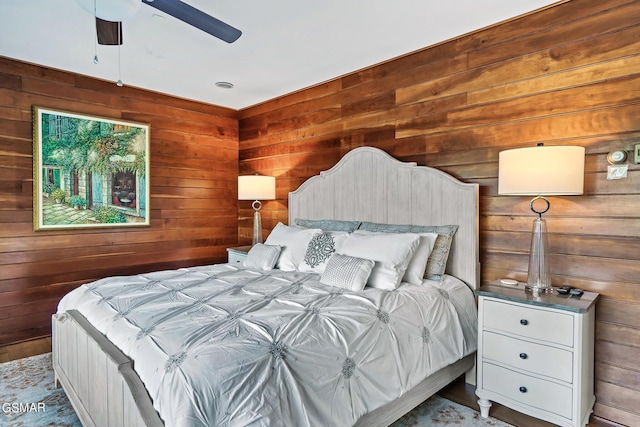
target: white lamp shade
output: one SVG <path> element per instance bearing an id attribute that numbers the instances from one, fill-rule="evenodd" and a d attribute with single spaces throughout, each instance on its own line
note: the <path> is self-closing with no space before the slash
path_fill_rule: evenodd
<path id="1" fill-rule="evenodd" d="M 238 176 L 238 200 L 275 200 L 275 177 L 258 175 L 251 175 L 247 176 Z"/>
<path id="2" fill-rule="evenodd" d="M 538 146 L 534 147 L 507 150 L 499 153 L 498 193 L 502 195 L 579 195 L 583 193 L 584 181 L 584 171 L 585 151 L 584 147 L 572 146 Z"/>

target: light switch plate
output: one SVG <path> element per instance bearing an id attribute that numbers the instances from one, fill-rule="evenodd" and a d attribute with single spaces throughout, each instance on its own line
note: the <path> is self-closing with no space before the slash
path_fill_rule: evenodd
<path id="1" fill-rule="evenodd" d="M 627 177 L 628 165 L 624 164 L 626 165 L 608 165 L 608 169 L 607 180 L 615 180 L 622 179 Z"/>
<path id="2" fill-rule="evenodd" d="M 634 163 L 639 164 L 640 164 L 640 144 L 636 144 L 634 147 Z"/>

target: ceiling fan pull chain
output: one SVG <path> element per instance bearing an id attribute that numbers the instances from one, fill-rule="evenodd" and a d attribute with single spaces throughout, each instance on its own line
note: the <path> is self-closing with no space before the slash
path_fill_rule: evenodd
<path id="1" fill-rule="evenodd" d="M 123 83 L 121 79 L 121 44 L 122 46 L 121 39 L 121 21 L 119 21 L 118 24 L 118 81 L 116 82 L 117 86 L 122 87 Z"/>
<path id="2" fill-rule="evenodd" d="M 93 60 L 94 64 L 98 64 L 99 60 L 98 59 L 97 50 L 98 38 L 98 34 L 97 13 L 97 0 L 94 0 L 94 21 L 95 25 L 94 44 L 94 58 Z"/>

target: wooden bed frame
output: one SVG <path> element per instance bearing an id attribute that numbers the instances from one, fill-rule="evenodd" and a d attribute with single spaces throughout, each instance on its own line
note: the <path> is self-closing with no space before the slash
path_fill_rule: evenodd
<path id="1" fill-rule="evenodd" d="M 462 280 L 473 290 L 479 283 L 478 210 L 478 185 L 463 183 L 439 170 L 398 161 L 379 149 L 363 146 L 349 152 L 334 167 L 311 178 L 289 195 L 289 224 L 297 218 L 351 220 L 396 224 L 435 225 L 457 224 L 459 228 L 454 237 L 447 268 L 448 273 Z M 133 362 L 95 328 L 77 311 L 72 310 L 52 316 L 53 363 L 56 384 L 62 386 L 84 426 L 164 426 L 146 390 L 133 368 Z M 361 426 L 387 426 L 466 372 L 466 382 L 475 384 L 475 352 L 431 375 L 398 399 L 363 416 L 356 425 Z"/>

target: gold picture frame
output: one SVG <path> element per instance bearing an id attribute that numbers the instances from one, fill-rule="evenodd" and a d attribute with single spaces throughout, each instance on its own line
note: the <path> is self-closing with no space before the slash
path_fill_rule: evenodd
<path id="1" fill-rule="evenodd" d="M 93 116 L 33 106 L 33 146 L 34 192 L 33 196 L 34 230 L 50 230 L 111 227 L 137 227 L 150 225 L 149 135 L 150 128 L 147 124 Z"/>

